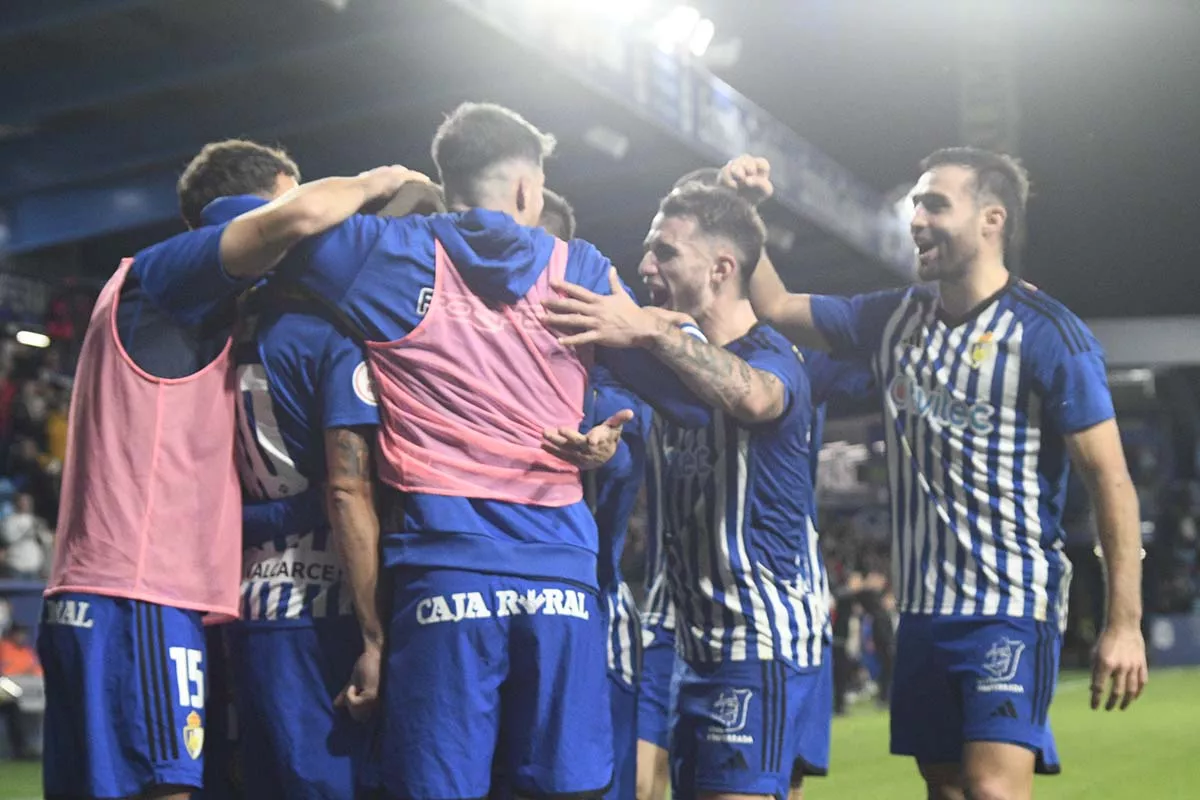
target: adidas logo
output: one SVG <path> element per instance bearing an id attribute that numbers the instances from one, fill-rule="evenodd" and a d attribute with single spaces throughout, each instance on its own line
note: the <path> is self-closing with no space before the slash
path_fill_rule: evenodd
<path id="1" fill-rule="evenodd" d="M 990 714 L 990 718 L 1000 717 L 1014 719 L 1018 719 L 1018 714 L 1011 700 L 1007 700 L 1003 704 L 999 706 Z"/>

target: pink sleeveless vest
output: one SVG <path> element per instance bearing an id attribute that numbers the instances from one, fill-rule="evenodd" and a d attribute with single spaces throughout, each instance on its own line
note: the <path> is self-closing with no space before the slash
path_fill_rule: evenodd
<path id="1" fill-rule="evenodd" d="M 381 412 L 379 478 L 402 491 L 559 507 L 577 502 L 583 497 L 578 469 L 541 449 L 543 428 L 580 425 L 590 352 L 580 353 L 562 346 L 541 321 L 543 300 L 554 294 L 549 282 L 564 279 L 568 246 L 559 240 L 548 265 L 528 293 L 514 304 L 491 307 L 472 292 L 437 241 L 433 298 L 423 320 L 410 334 L 395 342 L 367 344 Z"/>
<path id="2" fill-rule="evenodd" d="M 234 463 L 235 377 L 230 367 L 230 343 L 213 362 L 194 375 L 179 379 L 159 379 L 139 369 L 121 345 L 116 326 L 117 301 L 132 262 L 126 259 L 100 293 L 82 347 L 69 418 L 68 439 L 53 564 L 46 595 L 80 591 L 211 613 L 211 622 L 237 617 L 241 554 L 241 496 Z"/>

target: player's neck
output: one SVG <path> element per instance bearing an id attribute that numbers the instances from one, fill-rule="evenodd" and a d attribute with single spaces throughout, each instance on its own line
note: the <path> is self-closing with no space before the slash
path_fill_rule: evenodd
<path id="1" fill-rule="evenodd" d="M 943 280 L 939 282 L 939 302 L 946 315 L 955 319 L 968 315 L 982 303 L 998 294 L 1010 280 L 1010 274 L 1000 259 L 981 261 L 974 265 L 960 278 L 953 280 Z"/>
<path id="2" fill-rule="evenodd" d="M 744 297 L 732 300 L 716 300 L 705 313 L 697 315 L 696 319 L 698 326 L 711 344 L 721 347 L 745 335 L 758 321 L 749 300 Z"/>

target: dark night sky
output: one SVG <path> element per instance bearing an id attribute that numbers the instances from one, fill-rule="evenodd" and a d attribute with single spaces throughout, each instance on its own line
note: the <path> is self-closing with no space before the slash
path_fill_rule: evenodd
<path id="1" fill-rule="evenodd" d="M 1200 3 L 1093 0 L 1014 1 L 1010 29 L 1017 56 L 1020 128 L 1018 152 L 1031 173 L 1035 193 L 1029 208 L 1030 241 L 1023 274 L 1086 316 L 1200 314 Z M 835 2 L 831 0 L 709 2 L 705 8 L 717 22 L 719 37 L 737 35 L 744 41 L 741 60 L 721 75 L 866 181 L 885 191 L 915 178 L 918 159 L 937 147 L 958 143 L 957 42 L 966 25 L 979 25 L 978 2 Z"/>

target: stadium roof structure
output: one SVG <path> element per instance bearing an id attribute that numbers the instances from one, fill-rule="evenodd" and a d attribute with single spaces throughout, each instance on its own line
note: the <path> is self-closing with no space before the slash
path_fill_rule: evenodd
<path id="1" fill-rule="evenodd" d="M 548 183 L 575 204 L 582 232 L 627 271 L 633 268 L 657 200 L 680 174 L 748 150 L 773 159 L 778 197 L 766 210 L 778 261 L 804 263 L 808 287 L 824 292 L 852 292 L 908 280 L 913 254 L 902 223 L 887 200 L 726 84 L 692 63 L 661 52 L 652 43 L 601 19 L 514 11 L 552 6 L 480 0 L 253 0 L 7 0 L 0 12 L 0 247 L 13 255 L 82 242 L 95 269 L 110 270 L 114 258 L 179 228 L 173 185 L 184 163 L 206 141 L 237 136 L 284 144 L 309 177 L 349 173 L 387 162 L 432 171 L 428 142 L 443 115 L 463 100 L 491 100 L 511 106 L 560 139 L 559 153 L 548 167 Z"/>

